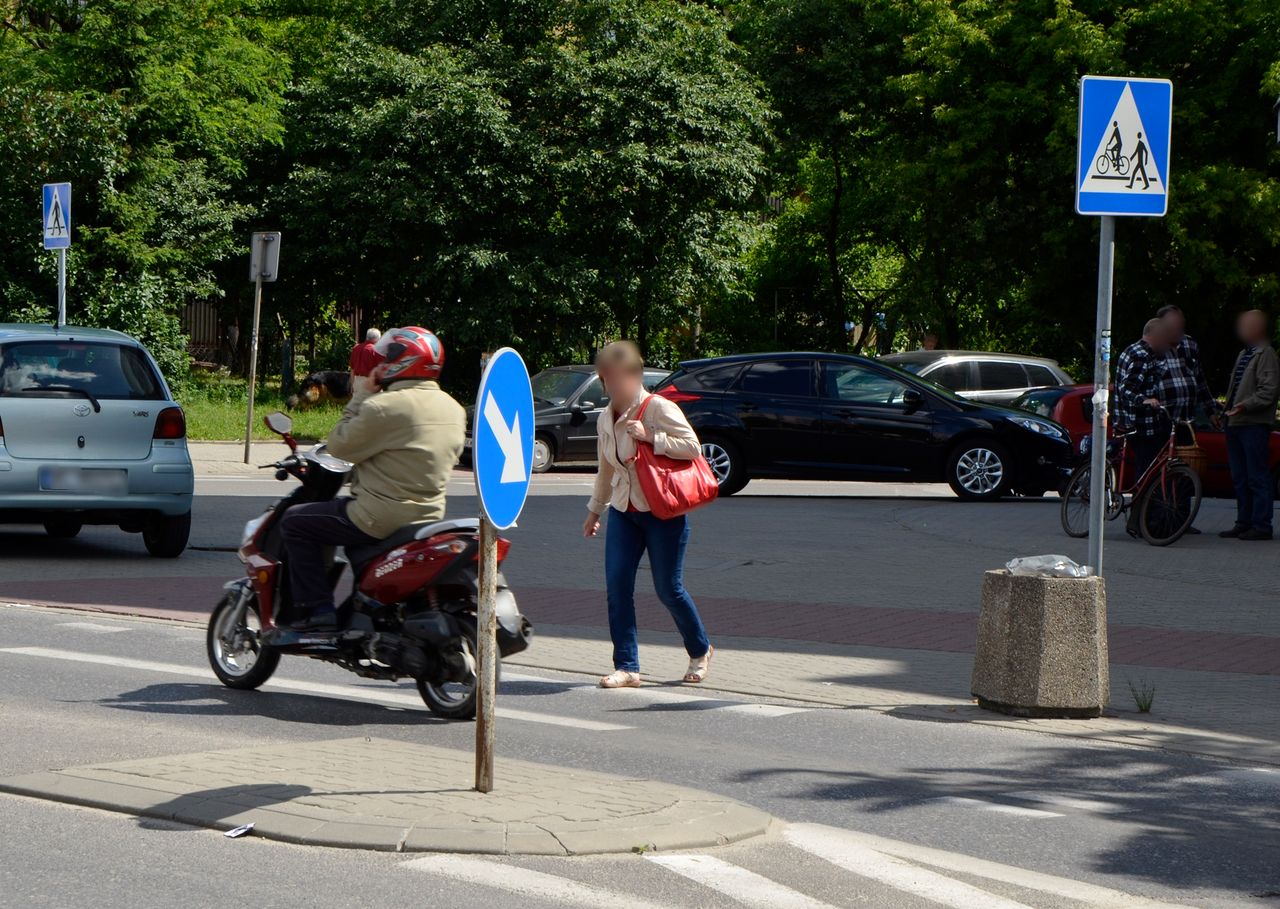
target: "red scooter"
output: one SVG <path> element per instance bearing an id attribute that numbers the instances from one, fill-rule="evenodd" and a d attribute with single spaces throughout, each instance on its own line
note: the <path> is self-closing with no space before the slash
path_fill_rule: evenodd
<path id="1" fill-rule="evenodd" d="M 363 677 L 392 681 L 412 677 L 430 712 L 445 718 L 474 718 L 476 702 L 476 606 L 478 587 L 479 524 L 476 518 L 409 525 L 371 546 L 345 547 L 345 558 L 333 552 L 329 564 L 329 583 L 336 589 L 349 565 L 355 586 L 338 608 L 338 630 L 301 632 L 287 627 L 293 617 L 279 520 L 291 505 L 334 499 L 353 466 L 328 454 L 322 444 L 303 453 L 290 434 L 293 420 L 279 411 L 266 417 L 267 426 L 282 437 L 291 454 L 273 465 L 278 480 L 296 479 L 300 483 L 262 515 L 247 522 L 239 551 L 247 576 L 225 584 L 226 594 L 213 610 L 207 630 L 207 651 L 212 669 L 226 687 L 255 690 L 270 678 L 284 653 L 331 662 Z M 497 643 L 502 657 L 527 649 L 533 628 L 520 613 L 502 574 L 498 574 Z M 496 550 L 500 564 L 509 550 L 509 541 L 499 538 Z"/>

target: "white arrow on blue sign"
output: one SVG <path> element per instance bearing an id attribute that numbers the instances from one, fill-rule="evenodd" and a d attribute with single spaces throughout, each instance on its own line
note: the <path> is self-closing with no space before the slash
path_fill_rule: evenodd
<path id="1" fill-rule="evenodd" d="M 42 226 L 43 244 L 45 249 L 67 249 L 71 244 L 71 183 L 54 183 L 43 185 L 43 211 Z"/>
<path id="2" fill-rule="evenodd" d="M 513 348 L 502 348 L 489 359 L 482 376 L 475 411 L 473 434 L 474 443 L 473 464 L 480 506 L 488 520 L 498 529 L 507 529 L 515 524 L 524 506 L 530 485 L 534 436 L 534 407 L 530 380 L 526 366 L 520 355 Z"/>
<path id="3" fill-rule="evenodd" d="M 1167 213 L 1172 122 L 1172 83 L 1167 80 L 1084 75 L 1080 83 L 1076 212 L 1083 215 L 1141 216 L 1163 216 Z"/>

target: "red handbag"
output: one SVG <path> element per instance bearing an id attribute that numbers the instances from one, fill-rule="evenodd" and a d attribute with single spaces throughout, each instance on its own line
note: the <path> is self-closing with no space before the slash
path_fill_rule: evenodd
<path id="1" fill-rule="evenodd" d="M 647 442 L 637 442 L 637 453 L 630 463 L 634 463 L 636 476 L 653 515 L 663 520 L 681 516 L 712 501 L 718 496 L 718 483 L 706 459 L 700 454 L 694 459 L 679 459 L 657 454 L 652 444 Z M 646 399 L 637 412 L 635 419 L 641 422 L 652 396 Z"/>

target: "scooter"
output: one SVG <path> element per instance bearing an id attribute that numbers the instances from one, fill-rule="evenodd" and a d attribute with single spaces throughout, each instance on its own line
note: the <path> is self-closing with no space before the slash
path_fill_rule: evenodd
<path id="1" fill-rule="evenodd" d="M 336 631 L 298 631 L 287 626 L 303 616 L 293 615 L 279 521 L 291 505 L 335 499 L 353 466 L 327 453 L 322 444 L 302 452 L 291 434 L 292 419 L 280 411 L 267 416 L 264 423 L 288 445 L 290 455 L 271 465 L 278 480 L 298 479 L 299 484 L 264 513 L 246 523 L 238 553 L 247 575 L 224 585 L 225 595 L 213 610 L 207 629 L 207 652 L 212 669 L 223 684 L 234 689 L 257 689 L 273 675 L 283 654 L 299 655 L 335 664 L 362 677 L 392 681 L 414 678 L 422 699 L 433 714 L 452 720 L 475 717 L 478 678 L 476 673 L 479 521 L 467 519 L 408 525 L 378 543 L 330 553 L 327 578 L 335 591 L 349 567 L 354 581 L 352 592 L 339 604 Z M 497 645 L 501 657 L 519 653 L 529 646 L 533 627 L 518 611 L 516 601 L 501 573 L 497 579 Z M 511 543 L 497 540 L 498 564 L 506 558 Z"/>

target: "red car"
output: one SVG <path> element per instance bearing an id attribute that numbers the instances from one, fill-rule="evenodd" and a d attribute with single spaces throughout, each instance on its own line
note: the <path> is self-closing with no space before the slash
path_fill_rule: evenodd
<path id="1" fill-rule="evenodd" d="M 1092 431 L 1092 385 L 1074 385 L 1033 389 L 1018 398 L 1013 405 L 1054 421 L 1066 429 L 1071 438 L 1074 450 L 1080 454 L 1083 441 Z M 1228 463 L 1225 434 L 1200 418 L 1195 427 L 1198 444 L 1207 460 L 1207 468 L 1201 471 L 1204 495 L 1214 497 L 1234 497 L 1234 490 Z M 1280 432 L 1273 431 L 1271 435 L 1270 461 L 1277 498 L 1280 501 Z"/>

